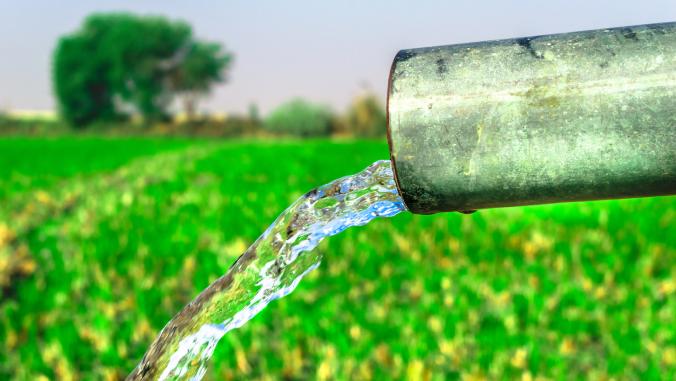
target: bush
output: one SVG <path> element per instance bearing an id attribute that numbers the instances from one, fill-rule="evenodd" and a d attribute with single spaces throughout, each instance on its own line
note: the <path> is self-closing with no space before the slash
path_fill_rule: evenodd
<path id="1" fill-rule="evenodd" d="M 347 126 L 348 130 L 352 135 L 360 137 L 383 137 L 386 133 L 386 112 L 376 96 L 372 94 L 368 94 L 359 97 L 354 100 L 347 113 Z"/>
<path id="2" fill-rule="evenodd" d="M 267 130 L 273 133 L 303 137 L 324 136 L 330 134 L 333 117 L 331 112 L 327 107 L 310 103 L 301 99 L 295 99 L 280 106 L 270 113 L 266 119 L 264 125 Z"/>
<path id="3" fill-rule="evenodd" d="M 174 134 L 181 136 L 225 137 L 228 138 L 233 137 L 254 136 L 260 132 L 260 125 L 259 121 L 243 116 L 230 116 L 223 120 L 205 118 L 188 121 L 176 124 Z"/>

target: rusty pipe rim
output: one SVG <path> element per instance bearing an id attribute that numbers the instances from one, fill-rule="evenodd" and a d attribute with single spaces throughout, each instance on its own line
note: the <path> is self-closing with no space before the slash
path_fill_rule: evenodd
<path id="1" fill-rule="evenodd" d="M 394 179 L 397 190 L 404 206 L 406 210 L 410 210 L 406 204 L 401 186 L 398 178 L 397 171 L 396 160 L 393 153 L 393 142 L 390 125 L 390 99 L 393 76 L 397 61 L 396 57 L 400 55 L 402 51 L 399 51 L 393 60 L 388 76 L 388 82 L 386 100 L 386 134 L 391 165 Z"/>

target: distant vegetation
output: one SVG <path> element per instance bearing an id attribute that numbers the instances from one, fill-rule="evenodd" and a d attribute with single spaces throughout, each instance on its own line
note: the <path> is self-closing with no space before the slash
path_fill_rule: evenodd
<path id="1" fill-rule="evenodd" d="M 57 120 L 48 120 L 43 118 L 31 117 L 27 118 L 25 117 L 21 118 L 5 113 L 0 113 L 0 135 L 44 135 L 65 134 L 70 132 L 69 126 L 62 122 Z"/>
<path id="2" fill-rule="evenodd" d="M 274 133 L 303 137 L 325 136 L 330 134 L 333 118 L 332 114 L 328 108 L 320 105 L 316 105 L 300 99 L 294 99 L 272 111 L 265 121 L 265 128 Z"/>
<path id="3" fill-rule="evenodd" d="M 344 113 L 336 113 L 328 107 L 298 98 L 285 103 L 272 110 L 268 115 L 261 117 L 256 106 L 252 105 L 247 115 L 237 114 L 220 117 L 207 115 L 176 118 L 172 120 L 158 121 L 104 120 L 88 125 L 86 129 L 78 128 L 71 130 L 71 124 L 58 119 L 51 120 L 35 117 L 17 117 L 0 113 L 0 135 L 61 135 L 75 132 L 91 134 L 118 135 L 189 136 L 196 136 L 230 138 L 241 137 L 257 137 L 261 138 L 283 136 L 304 138 L 326 136 L 384 138 L 386 129 L 386 120 L 384 107 L 375 95 L 367 93 L 356 98 Z"/>
<path id="4" fill-rule="evenodd" d="M 186 114 L 193 115 L 195 111 L 195 103 L 199 96 L 207 92 L 214 83 L 224 80 L 224 73 L 232 59 L 231 53 L 225 52 L 219 44 L 195 40 L 190 26 L 184 22 L 170 21 L 162 17 L 121 14 L 95 14 L 87 18 L 79 30 L 60 39 L 54 52 L 53 73 L 54 88 L 62 117 L 74 126 L 81 127 L 97 122 L 107 122 L 125 120 L 133 113 L 141 114 L 147 122 L 168 120 L 168 106 L 175 97 L 183 98 Z"/>
<path id="5" fill-rule="evenodd" d="M 309 137 L 328 136 L 383 137 L 386 129 L 386 116 L 382 103 L 371 93 L 356 98 L 344 114 L 337 114 L 328 107 L 297 98 L 279 106 L 268 115 L 261 117 L 256 106 L 252 106 L 247 115 L 238 115 L 221 118 L 197 114 L 197 103 L 216 83 L 224 81 L 234 56 L 218 44 L 195 39 L 191 27 L 183 21 L 172 21 L 160 16 L 142 16 L 125 13 L 103 13 L 88 16 L 78 30 L 61 38 L 55 48 L 52 69 L 54 92 L 57 98 L 61 121 L 77 129 L 118 134 L 191 135 L 223 137 L 273 135 L 278 136 Z M 44 121 L 14 121 L 0 114 L 0 134 L 22 133 L 31 134 L 63 132 L 64 124 Z M 169 108 L 176 100 L 184 107 L 181 119 L 171 115 Z"/>
<path id="6" fill-rule="evenodd" d="M 195 39 L 191 27 L 183 21 L 172 21 L 160 16 L 142 16 L 125 13 L 90 14 L 77 31 L 59 38 L 54 53 L 52 69 L 53 85 L 59 111 L 58 118 L 46 118 L 37 114 L 13 114 L 0 109 L 0 135 L 60 135 L 83 131 L 88 134 L 127 135 L 231 137 L 271 137 L 284 136 L 301 138 L 331 136 L 377 138 L 384 137 L 386 129 L 386 114 L 382 103 L 372 92 L 356 97 L 345 112 L 337 113 L 328 106 L 297 98 L 280 105 L 266 115 L 261 115 L 256 105 L 252 105 L 247 114 L 220 116 L 197 113 L 197 101 L 208 93 L 214 84 L 224 81 L 234 56 L 218 44 Z M 184 106 L 181 114 L 172 114 L 170 108 L 174 103 Z"/>
<path id="7" fill-rule="evenodd" d="M 141 16 L 125 13 L 109 13 L 89 15 L 78 30 L 59 39 L 54 54 L 52 69 L 54 90 L 58 106 L 58 117 L 47 118 L 29 113 L 13 114 L 0 110 L 0 135 L 61 135 L 84 131 L 88 134 L 123 135 L 234 137 L 273 137 L 284 136 L 302 138 L 332 136 L 368 138 L 383 138 L 386 131 L 386 112 L 382 101 L 371 92 L 366 92 L 355 98 L 344 112 L 337 112 L 330 107 L 300 98 L 295 98 L 280 105 L 267 114 L 262 115 L 255 104 L 251 105 L 247 113 L 230 115 L 211 115 L 197 112 L 197 102 L 216 84 L 225 80 L 234 56 L 218 44 L 195 39 L 191 27 L 186 23 L 157 16 Z M 178 114 L 169 107 L 175 105 L 182 105 L 182 113 Z"/>
<path id="8" fill-rule="evenodd" d="M 378 98 L 369 93 L 356 98 L 353 102 L 347 114 L 347 121 L 348 131 L 357 136 L 362 137 L 380 137 L 384 135 L 386 131 L 386 114 Z"/>

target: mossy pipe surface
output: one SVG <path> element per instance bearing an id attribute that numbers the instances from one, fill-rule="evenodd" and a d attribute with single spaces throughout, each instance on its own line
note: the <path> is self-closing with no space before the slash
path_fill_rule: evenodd
<path id="1" fill-rule="evenodd" d="M 388 95 L 388 139 L 398 187 L 408 209 L 415 213 L 427 214 L 445 211 L 469 211 L 486 208 L 573 201 L 676 194 L 676 23 L 657 24 L 407 50 L 400 51 L 395 58 L 390 75 Z"/>

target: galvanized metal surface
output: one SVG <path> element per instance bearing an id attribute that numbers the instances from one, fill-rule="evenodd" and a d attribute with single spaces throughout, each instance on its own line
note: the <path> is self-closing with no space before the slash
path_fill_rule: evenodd
<path id="1" fill-rule="evenodd" d="M 415 213 L 434 213 L 444 211 L 467 211 L 485 208 L 572 201 L 676 194 L 676 23 L 668 23 L 448 46 L 403 50 L 395 58 L 391 72 L 388 99 L 388 138 L 399 189 L 408 208 Z"/>

